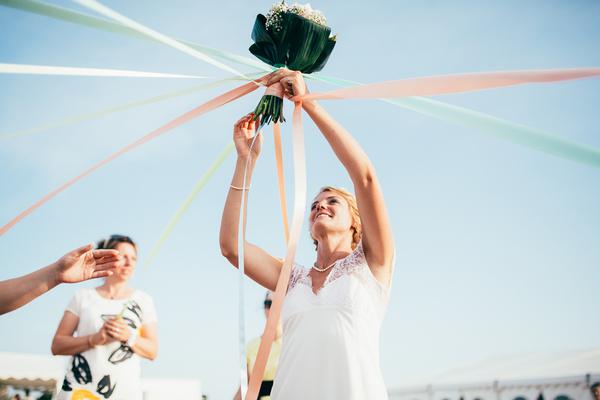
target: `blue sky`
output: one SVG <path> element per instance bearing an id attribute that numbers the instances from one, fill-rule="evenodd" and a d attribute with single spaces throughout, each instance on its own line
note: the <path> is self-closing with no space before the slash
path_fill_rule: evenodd
<path id="1" fill-rule="evenodd" d="M 486 358 L 514 354 L 600 347 L 600 290 L 600 170 L 535 151 L 464 128 L 377 101 L 324 102 L 324 106 L 351 131 L 372 158 L 383 186 L 395 235 L 398 254 L 390 306 L 382 331 L 381 362 L 387 385 L 393 387 Z M 330 1 L 311 4 L 325 13 L 339 41 L 323 74 L 365 82 L 449 73 L 522 69 L 600 66 L 600 3 L 593 1 L 470 1 L 386 2 Z M 1 280 L 20 275 L 49 263 L 72 248 L 113 233 L 129 234 L 141 244 L 140 265 L 158 238 L 166 223 L 220 150 L 230 141 L 232 124 L 258 102 L 257 92 L 177 129 L 125 155 L 56 197 L 0 238 Z M 154 296 L 159 315 L 160 351 L 157 361 L 143 364 L 145 376 L 198 378 L 211 398 L 224 398 L 235 392 L 237 372 L 237 272 L 219 255 L 218 234 L 220 214 L 235 159 L 229 158 L 191 207 L 152 265 L 138 268 L 132 284 Z M 51 190 L 105 156 L 222 91 L 222 87 L 70 126 L 12 139 L 0 139 L 0 223 L 4 223 Z M 138 70 L 224 77 L 225 73 L 166 46 L 125 37 L 0 7 L 0 62 Z M 59 77 L 0 75 L 0 134 L 13 132 L 70 115 L 92 111 L 202 83 L 190 80 Z M 590 79 L 549 85 L 533 85 L 457 95 L 437 96 L 438 100 L 483 112 L 600 148 L 599 126 L 600 80 Z M 226 0 L 208 3 L 184 0 L 165 2 L 105 1 L 109 7 L 170 36 L 249 56 L 250 34 L 255 14 L 267 11 L 271 1 L 240 2 Z M 64 308 L 78 286 L 62 286 L 18 311 L 0 318 L 0 351 L 49 353 L 50 342 Z M 248 238 L 279 256 L 284 254 L 271 136 L 267 130 L 263 154 L 256 169 L 250 201 Z M 305 118 L 309 194 L 326 184 L 350 187 L 350 181 L 312 123 Z M 262 328 L 262 289 L 247 281 L 248 337 L 258 336 Z M 296 260 L 306 265 L 315 257 L 305 226 Z M 284 139 L 287 176 L 291 188 L 291 149 L 286 125 Z M 52 3 L 86 11 L 65 0 Z M 312 90 L 325 90 L 330 87 L 311 83 Z"/>

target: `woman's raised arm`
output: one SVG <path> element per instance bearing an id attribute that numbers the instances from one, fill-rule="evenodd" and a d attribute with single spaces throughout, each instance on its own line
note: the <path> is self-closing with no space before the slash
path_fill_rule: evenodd
<path id="1" fill-rule="evenodd" d="M 387 285 L 390 279 L 394 253 L 393 237 L 382 191 L 372 163 L 362 148 L 343 126 L 335 120 L 315 101 L 307 101 L 302 103 L 304 109 L 317 126 L 348 173 L 352 181 L 357 200 L 362 227 L 362 240 L 367 262 L 376 278 L 382 283 Z M 308 91 L 306 85 L 300 72 L 281 69 L 270 76 L 267 86 L 279 81 L 283 85 L 287 97 L 293 100 L 300 100 Z"/>
<path id="2" fill-rule="evenodd" d="M 255 138 L 258 121 L 252 121 L 252 115 L 247 115 L 238 121 L 234 126 L 233 137 L 238 155 L 234 173 L 226 200 L 221 221 L 220 236 L 220 244 L 221 252 L 233 266 L 238 267 L 238 238 L 239 218 L 242 196 L 247 196 L 255 163 L 260 155 L 262 138 L 260 134 Z M 245 254 L 244 262 L 245 272 L 250 278 L 269 290 L 275 289 L 283 261 L 274 257 L 258 246 L 245 242 L 244 250 Z M 247 166 L 246 188 L 243 187 L 244 171 Z"/>

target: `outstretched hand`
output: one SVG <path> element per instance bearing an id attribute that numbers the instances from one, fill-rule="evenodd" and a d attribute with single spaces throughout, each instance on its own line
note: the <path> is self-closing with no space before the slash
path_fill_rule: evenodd
<path id="1" fill-rule="evenodd" d="M 251 155 L 253 159 L 257 159 L 260 154 L 262 145 L 262 136 L 260 133 L 256 133 L 259 125 L 259 121 L 253 121 L 254 114 L 251 113 L 238 120 L 234 126 L 233 133 L 233 138 L 239 158 L 246 158 Z M 259 136 L 254 141 L 255 134 Z"/>
<path id="2" fill-rule="evenodd" d="M 121 258 L 118 251 L 109 249 L 93 250 L 93 245 L 89 244 L 72 251 L 66 254 L 55 263 L 57 267 L 57 278 L 59 283 L 76 283 L 90 279 L 111 276 L 114 270 L 121 263 Z"/>

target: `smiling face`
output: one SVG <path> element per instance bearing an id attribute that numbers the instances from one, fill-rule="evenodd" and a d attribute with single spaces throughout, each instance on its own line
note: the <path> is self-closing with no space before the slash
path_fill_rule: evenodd
<path id="1" fill-rule="evenodd" d="M 352 248 L 355 248 L 360 238 L 360 221 L 355 201 L 352 195 L 346 191 L 330 187 L 324 187 L 311 204 L 309 220 L 309 227 L 311 236 L 317 246 L 320 239 L 330 234 L 348 234 L 352 243 Z"/>

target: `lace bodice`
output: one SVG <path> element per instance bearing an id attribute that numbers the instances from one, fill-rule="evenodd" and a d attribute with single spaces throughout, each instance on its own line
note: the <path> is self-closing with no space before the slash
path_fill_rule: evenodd
<path id="1" fill-rule="evenodd" d="M 345 258 L 337 260 L 332 268 L 323 285 L 323 287 L 343 276 L 351 274 L 357 269 L 363 266 L 368 268 L 361 242 L 354 251 Z M 312 288 L 312 281 L 310 275 L 309 276 L 310 269 L 304 268 L 296 264 L 292 271 L 288 288 L 288 292 L 299 283 L 306 284 Z"/>
<path id="2" fill-rule="evenodd" d="M 284 303 L 283 319 L 297 311 L 306 310 L 307 306 L 341 306 L 358 310 L 371 307 L 371 311 L 378 310 L 378 314 L 383 317 L 389 289 L 380 283 L 373 275 L 366 261 L 361 241 L 353 252 L 344 258 L 337 260 L 322 286 L 315 294 L 313 291 L 310 270 L 294 263 L 288 286 L 288 293 L 286 300 L 287 308 Z M 298 294 L 294 292 L 300 292 L 305 299 L 300 302 L 304 305 L 297 304 Z M 306 293 L 307 289 L 311 293 Z"/>
<path id="3" fill-rule="evenodd" d="M 379 367 L 379 333 L 388 300 L 389 289 L 377 281 L 367 264 L 361 243 L 346 257 L 337 261 L 317 293 L 313 292 L 310 270 L 297 265 L 293 266 L 282 311 L 283 334 L 282 351 L 271 399 L 276 400 L 324 399 L 333 400 L 386 400 L 388 396 Z"/>

